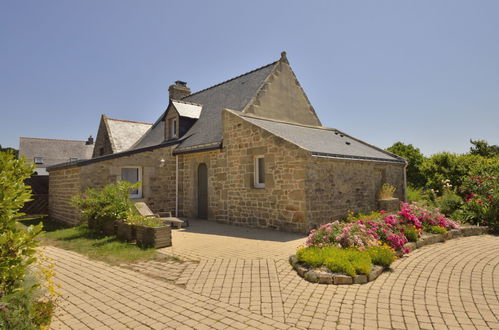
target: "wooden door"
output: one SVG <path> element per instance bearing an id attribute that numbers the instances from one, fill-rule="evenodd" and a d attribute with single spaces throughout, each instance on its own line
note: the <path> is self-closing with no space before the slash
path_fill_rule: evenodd
<path id="1" fill-rule="evenodd" d="M 203 219 L 207 219 L 208 215 L 208 178 L 207 167 L 205 163 L 201 163 L 198 167 L 198 218 Z"/>

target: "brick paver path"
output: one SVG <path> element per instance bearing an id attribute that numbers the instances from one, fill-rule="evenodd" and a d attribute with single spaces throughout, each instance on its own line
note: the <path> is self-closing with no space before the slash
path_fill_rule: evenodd
<path id="1" fill-rule="evenodd" d="M 371 329 L 375 328 L 390 329 L 499 329 L 499 237 L 489 235 L 460 238 L 418 249 L 409 256 L 398 260 L 392 265 L 392 271 L 383 273 L 376 281 L 362 285 L 341 286 L 313 284 L 305 281 L 292 270 L 287 259 L 304 240 L 297 235 L 200 222 L 195 222 L 191 229 L 175 231 L 173 237 L 174 247 L 161 250 L 187 260 L 183 263 L 172 261 L 163 263 L 149 262 L 117 267 L 90 260 L 78 254 L 48 247 L 48 254 L 57 261 L 58 279 L 63 285 L 64 300 L 52 328 L 74 327 L 109 328 L 140 327 L 168 328 L 189 327 L 199 329 L 204 327 L 225 328 L 276 328 L 290 326 L 305 329 Z M 212 225 L 204 234 L 202 228 L 208 225 Z"/>

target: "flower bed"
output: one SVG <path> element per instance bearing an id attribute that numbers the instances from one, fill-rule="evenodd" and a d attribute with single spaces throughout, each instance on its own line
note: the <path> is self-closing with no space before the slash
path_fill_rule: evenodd
<path id="1" fill-rule="evenodd" d="M 435 209 L 420 206 L 416 203 L 409 204 L 401 202 L 401 210 L 394 214 L 386 214 L 386 212 L 350 222 L 344 223 L 337 221 L 325 224 L 316 230 L 312 230 L 306 241 L 306 246 L 299 249 L 296 255 L 290 258 L 290 262 L 300 275 L 311 282 L 342 284 L 365 283 L 374 279 L 395 260 L 395 256 L 400 257 L 419 247 L 455 237 L 482 234 L 487 232 L 487 227 L 467 227 L 461 228 L 459 224 L 447 218 Z M 364 265 L 359 268 L 358 263 Z"/>

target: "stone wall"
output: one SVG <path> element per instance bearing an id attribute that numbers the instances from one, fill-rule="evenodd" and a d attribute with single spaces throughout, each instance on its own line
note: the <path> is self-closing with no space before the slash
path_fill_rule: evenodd
<path id="1" fill-rule="evenodd" d="M 114 154 L 109 136 L 108 129 L 105 121 L 107 120 L 105 116 L 106 115 L 102 115 L 100 122 L 99 127 L 94 146 L 92 158 L 110 154 Z"/>
<path id="2" fill-rule="evenodd" d="M 296 146 L 257 127 L 228 111 L 223 112 L 223 149 L 205 152 L 181 155 L 182 173 L 182 195 L 181 200 L 183 215 L 194 218 L 197 214 L 197 167 L 204 162 L 208 168 L 208 219 L 225 222 L 250 226 L 300 232 L 306 230 L 305 217 L 306 212 L 305 189 L 305 165 L 307 153 Z M 254 188 L 254 161 L 256 155 L 263 155 L 265 159 L 265 188 Z"/>
<path id="3" fill-rule="evenodd" d="M 70 170 L 56 170 L 50 172 L 50 202 L 49 215 L 55 219 L 70 224 L 76 224 L 81 221 L 76 210 L 68 204 L 70 197 L 90 187 L 100 187 L 121 180 L 121 167 L 138 166 L 142 168 L 142 198 L 133 201 L 145 201 L 154 212 L 170 211 L 174 215 L 176 202 L 175 191 L 176 180 L 175 173 L 175 157 L 171 153 L 171 147 L 166 147 L 153 150 L 101 161 L 74 168 Z M 161 159 L 166 160 L 161 163 Z"/>
<path id="4" fill-rule="evenodd" d="M 72 167 L 49 172 L 49 214 L 51 218 L 57 221 L 72 225 L 78 224 L 80 220 L 79 213 L 77 210 L 70 205 L 70 198 L 80 192 L 80 167 Z"/>
<path id="5" fill-rule="evenodd" d="M 380 162 L 353 160 L 344 160 L 328 158 L 310 157 L 307 167 L 306 191 L 307 197 L 307 219 L 311 228 L 323 223 L 345 218 L 350 210 L 356 212 L 368 212 L 377 209 L 377 195 L 382 184 L 389 183 L 396 187 L 395 197 L 403 201 L 405 196 L 404 185 L 404 165 Z"/>

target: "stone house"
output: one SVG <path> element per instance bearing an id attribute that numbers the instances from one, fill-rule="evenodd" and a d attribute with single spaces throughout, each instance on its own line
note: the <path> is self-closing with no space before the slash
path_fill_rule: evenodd
<path id="1" fill-rule="evenodd" d="M 131 197 L 149 204 L 154 211 L 170 211 L 181 217 L 198 218 L 243 225 L 304 233 L 322 223 L 345 217 L 349 210 L 365 212 L 376 208 L 376 194 L 384 182 L 395 185 L 397 198 L 405 200 L 405 160 L 336 129 L 323 127 L 291 68 L 284 52 L 279 60 L 270 64 L 195 93 L 191 93 L 185 82 L 178 81 L 169 88 L 170 100 L 166 109 L 154 124 L 141 134 L 129 133 L 124 125 L 121 132 L 109 133 L 103 116 L 96 140 L 94 158 L 76 163 L 55 165 L 50 168 L 50 194 L 49 207 L 51 218 L 73 224 L 79 223 L 80 219 L 77 211 L 68 205 L 70 197 L 88 187 L 99 186 L 122 179 L 142 182 L 141 190 L 133 192 Z M 109 135 L 129 137 L 127 150 L 105 147 Z"/>
<path id="2" fill-rule="evenodd" d="M 94 143 L 93 138 L 91 135 L 86 141 L 76 140 L 53 139 L 25 137 L 20 137 L 19 148 L 19 157 L 24 156 L 27 162 L 36 166 L 35 175 L 48 175 L 46 168 L 57 164 L 69 162 L 75 162 L 79 160 L 90 159 L 94 148 Z"/>

